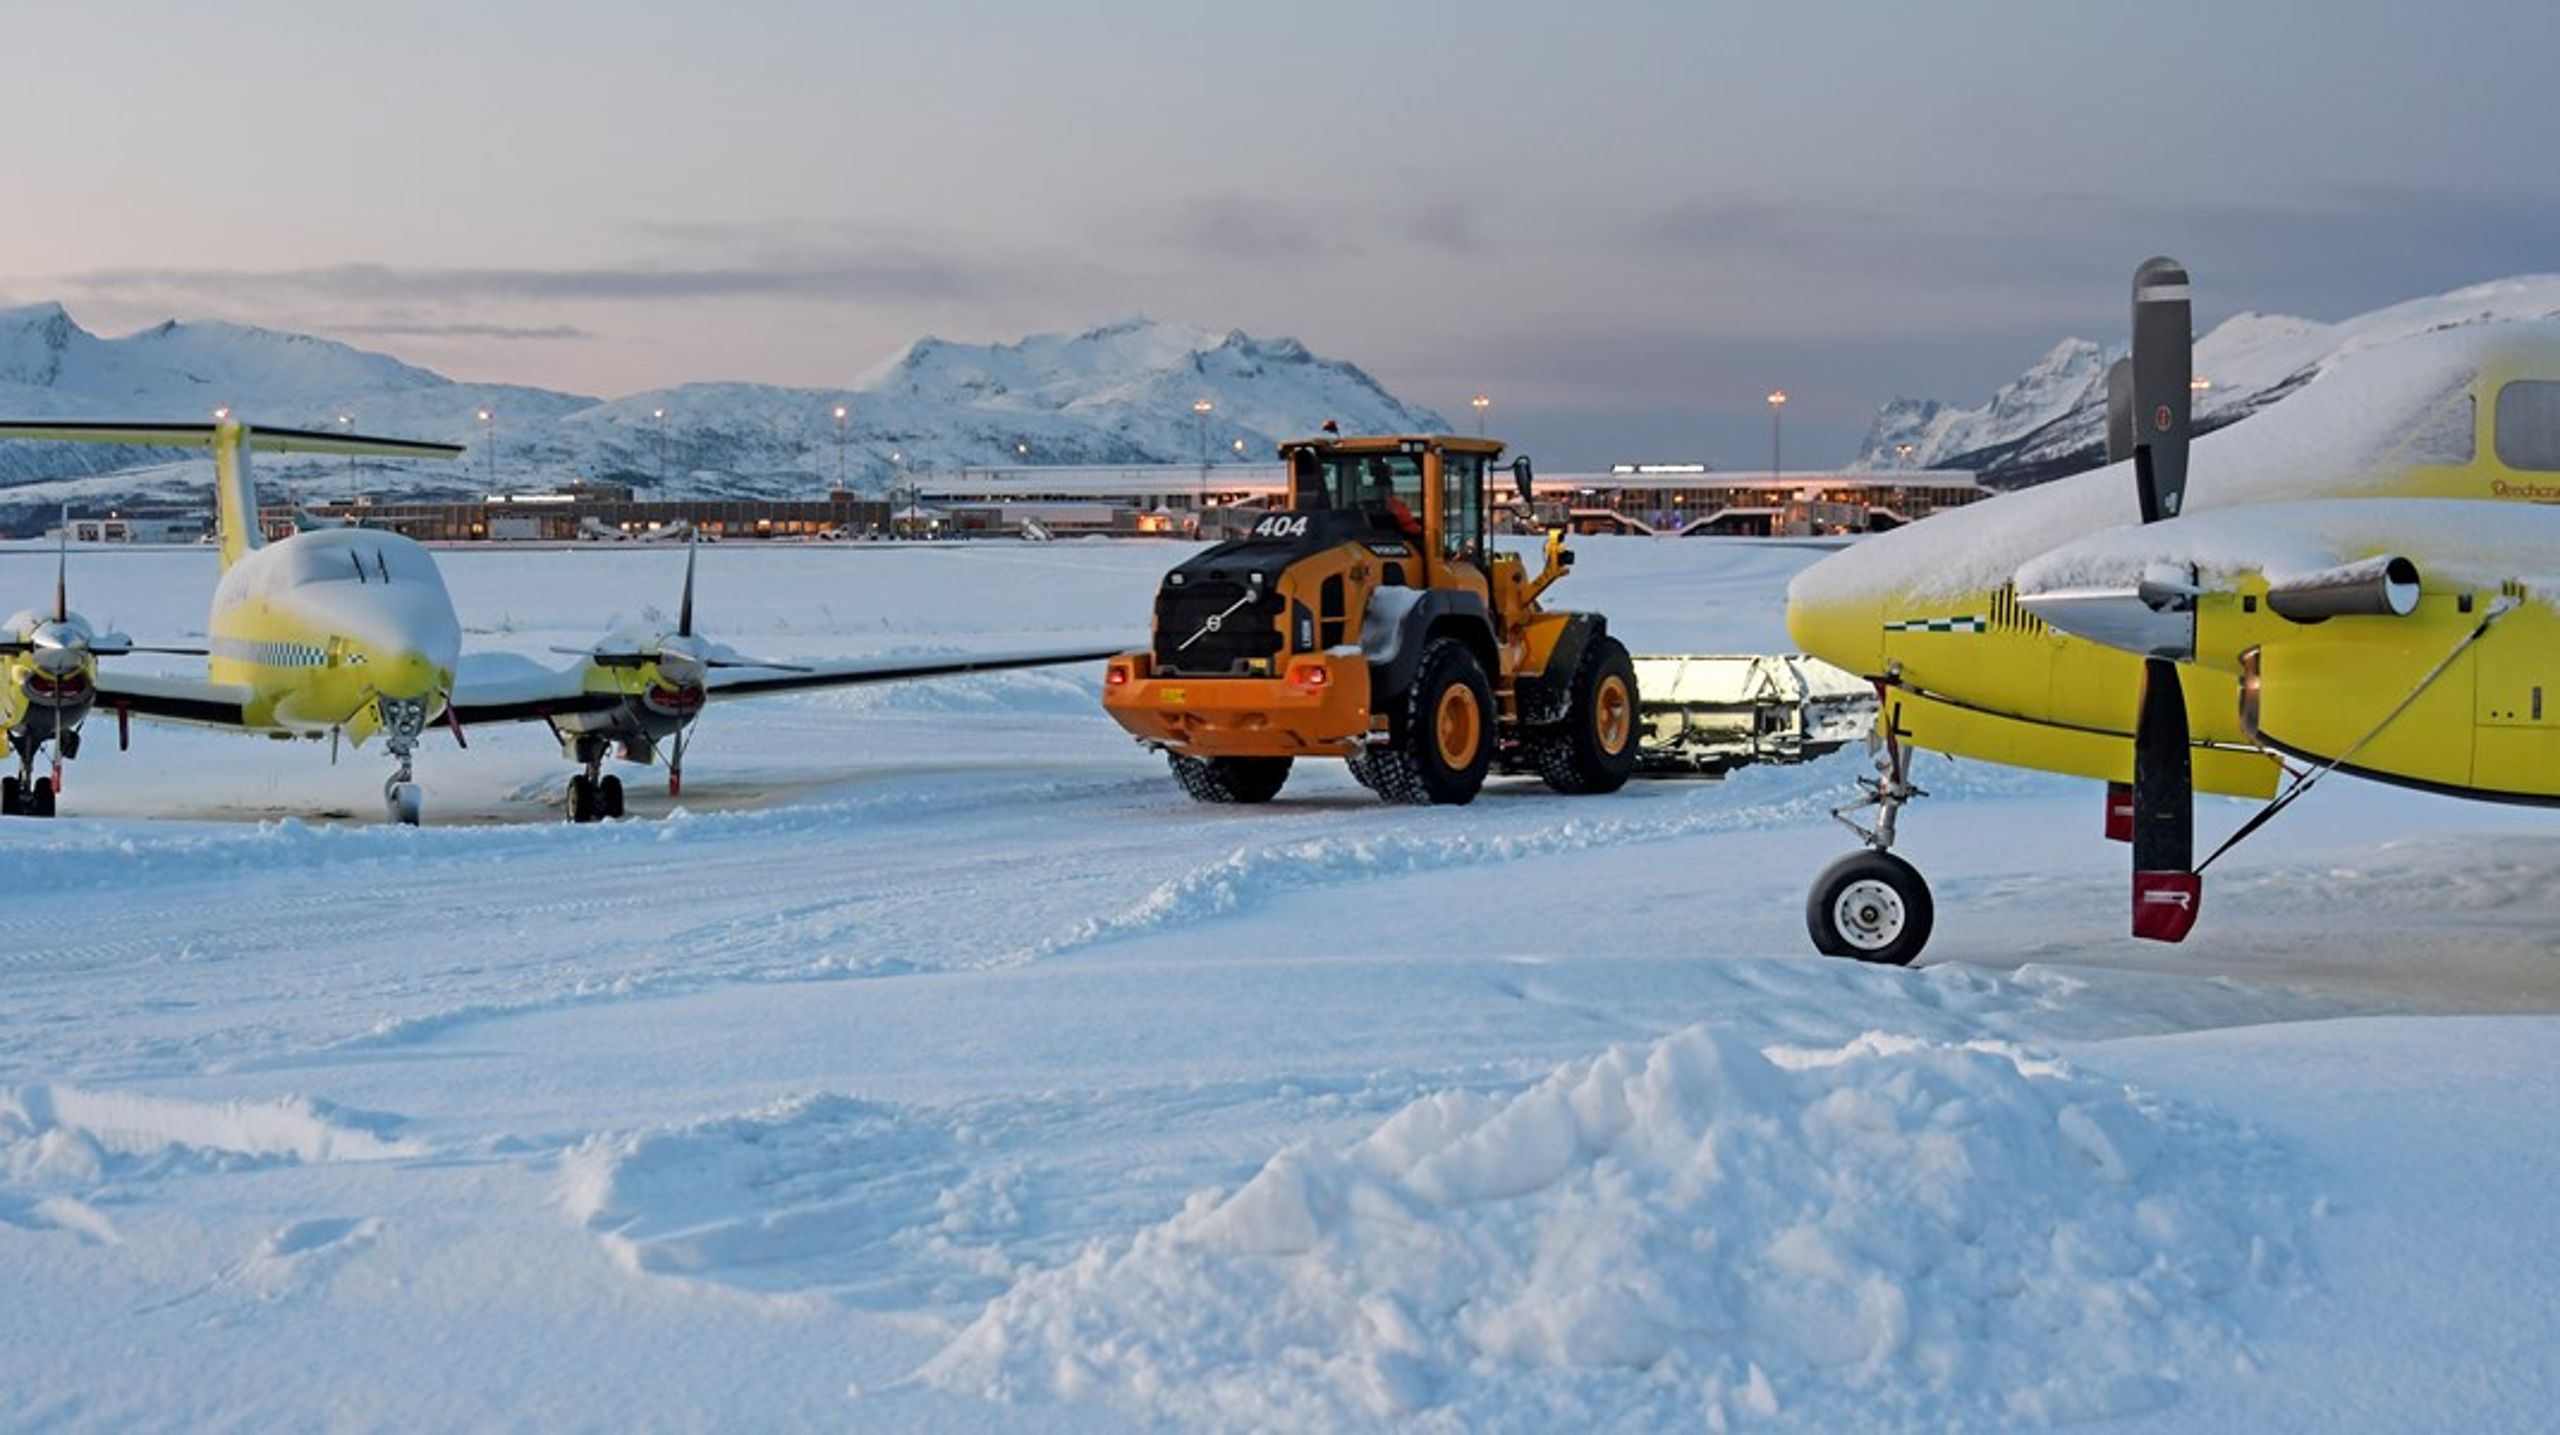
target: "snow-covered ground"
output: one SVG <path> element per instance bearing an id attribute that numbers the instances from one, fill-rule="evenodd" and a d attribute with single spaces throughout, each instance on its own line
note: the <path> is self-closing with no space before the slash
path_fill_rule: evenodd
<path id="1" fill-rule="evenodd" d="M 2545 1429 L 2560 1400 L 2560 1243 L 2542 1216 L 2560 1179 L 2560 838 L 2545 817 L 2335 782 L 2216 869 L 2198 937 L 2165 951 L 2123 937 L 2124 861 L 2084 784 L 1933 763 L 1903 848 L 1936 882 L 1940 927 L 1924 969 L 1879 972 L 1809 954 L 1801 894 L 1847 838 L 1825 818 L 1860 757 L 1574 800 L 1505 780 L 1466 810 L 1382 809 L 1332 766 L 1306 768 L 1268 809 L 1195 807 L 1098 712 L 1095 672 L 1058 670 L 714 707 L 690 760 L 684 812 L 644 783 L 637 821 L 578 829 L 557 821 L 564 763 L 538 728 L 429 746 L 427 829 L 375 826 L 381 755 L 150 728 L 123 754 L 100 725 L 54 823 L 0 823 L 0 1424 L 41 1428 L 1345 1428 L 1942 1428 L 2084 1420 L 2160 1430 Z M 782 658 L 1134 638 L 1170 545 L 1003 545 L 704 550 L 700 612 L 712 637 Z M 1812 554 L 1700 541 L 1588 540 L 1559 600 L 1604 610 L 1637 652 L 1776 650 L 1783 583 Z M 540 656 L 673 605 L 681 551 L 443 554 L 473 649 Z M 214 560 L 192 552 L 75 554 L 73 604 L 150 642 L 200 630 Z M 50 554 L 0 554 L 0 592 L 43 593 Z"/>

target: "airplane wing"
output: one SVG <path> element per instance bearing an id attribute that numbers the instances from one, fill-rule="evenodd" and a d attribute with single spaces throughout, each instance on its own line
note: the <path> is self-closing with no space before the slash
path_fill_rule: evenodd
<path id="1" fill-rule="evenodd" d="M 848 660 L 790 668 L 727 663 L 708 674 L 704 685 L 713 696 L 732 697 L 1101 661 L 1122 647 L 937 656 L 905 656 Z M 457 720 L 466 726 L 497 722 L 532 721 L 617 707 L 627 699 L 620 686 L 595 687 L 590 680 L 599 668 L 588 660 L 555 669 L 516 655 L 476 655 L 466 658 L 450 703 Z"/>
<path id="2" fill-rule="evenodd" d="M 251 694 L 246 687 L 181 677 L 119 672 L 103 668 L 98 677 L 98 705 L 158 721 L 237 730 L 246 727 L 245 709 Z"/>
<path id="3" fill-rule="evenodd" d="M 804 671 L 737 666 L 715 669 L 706 680 L 709 691 L 720 696 L 747 695 L 1101 661 L 1132 645 L 1105 648 L 931 657 L 903 657 L 857 660 L 813 665 Z"/>

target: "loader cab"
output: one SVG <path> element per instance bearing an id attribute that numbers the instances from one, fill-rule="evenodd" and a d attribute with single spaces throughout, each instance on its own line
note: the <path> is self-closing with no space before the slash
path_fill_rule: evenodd
<path id="1" fill-rule="evenodd" d="M 1442 437 L 1316 441 L 1288 446 L 1291 509 L 1299 511 L 1352 511 L 1364 516 L 1377 544 L 1410 544 L 1428 576 L 1420 586 L 1465 589 L 1484 595 L 1490 570 L 1487 485 L 1502 446 L 1498 441 Z"/>

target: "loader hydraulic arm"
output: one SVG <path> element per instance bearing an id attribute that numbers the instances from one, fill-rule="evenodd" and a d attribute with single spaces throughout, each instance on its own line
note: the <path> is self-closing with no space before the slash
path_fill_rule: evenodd
<path id="1" fill-rule="evenodd" d="M 1564 575 L 1572 566 L 1575 556 L 1564 544 L 1564 529 L 1549 529 L 1543 551 L 1543 565 L 1539 575 L 1526 586 L 1523 595 L 1523 605 L 1534 603 L 1545 590 Z"/>

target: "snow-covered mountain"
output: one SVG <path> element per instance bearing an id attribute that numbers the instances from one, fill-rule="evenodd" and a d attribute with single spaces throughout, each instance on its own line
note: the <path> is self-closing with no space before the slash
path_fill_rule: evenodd
<path id="1" fill-rule="evenodd" d="M 1937 401 L 1897 398 L 1878 411 L 1856 466 L 1871 468 L 1942 467 L 1977 470 L 1993 487 L 2021 487 L 2098 466 L 2104 460 L 2105 370 L 2125 349 L 2074 338 L 2063 341 L 1979 408 L 1953 408 Z M 2256 313 L 2235 315 L 2196 341 L 2195 369 L 2211 386 L 2197 398 L 2196 425 L 2202 432 L 2238 421 L 2296 390 L 2341 356 L 2422 333 L 2463 325 L 2539 319 L 2560 315 L 2560 274 L 2504 279 L 2387 307 L 2335 323 Z"/>
<path id="2" fill-rule="evenodd" d="M 88 333 L 57 303 L 0 310 L 0 417 L 200 421 L 221 404 L 258 423 L 456 441 L 474 448 L 461 463 L 366 472 L 368 488 L 420 495 L 555 484 L 573 477 L 635 483 L 661 496 L 807 496 L 842 474 L 849 488 L 877 493 L 907 472 L 981 465 L 1195 462 L 1203 455 L 1266 460 L 1277 440 L 1311 433 L 1331 418 L 1349 432 L 1448 430 L 1444 417 L 1397 399 L 1354 365 L 1318 357 L 1294 339 L 1264 339 L 1133 318 L 1079 333 L 982 346 L 922 338 L 839 390 L 701 382 L 608 400 L 521 386 L 465 383 L 334 341 L 220 322 L 168 323 L 114 340 Z M 204 464 L 168 464 L 168 452 L 45 444 L 0 444 L 0 526 L 19 526 L 68 497 L 84 503 L 200 498 Z M 264 461 L 261 472 L 326 485 L 340 460 Z M 1192 407 L 1203 396 L 1215 405 L 1204 421 Z"/>

